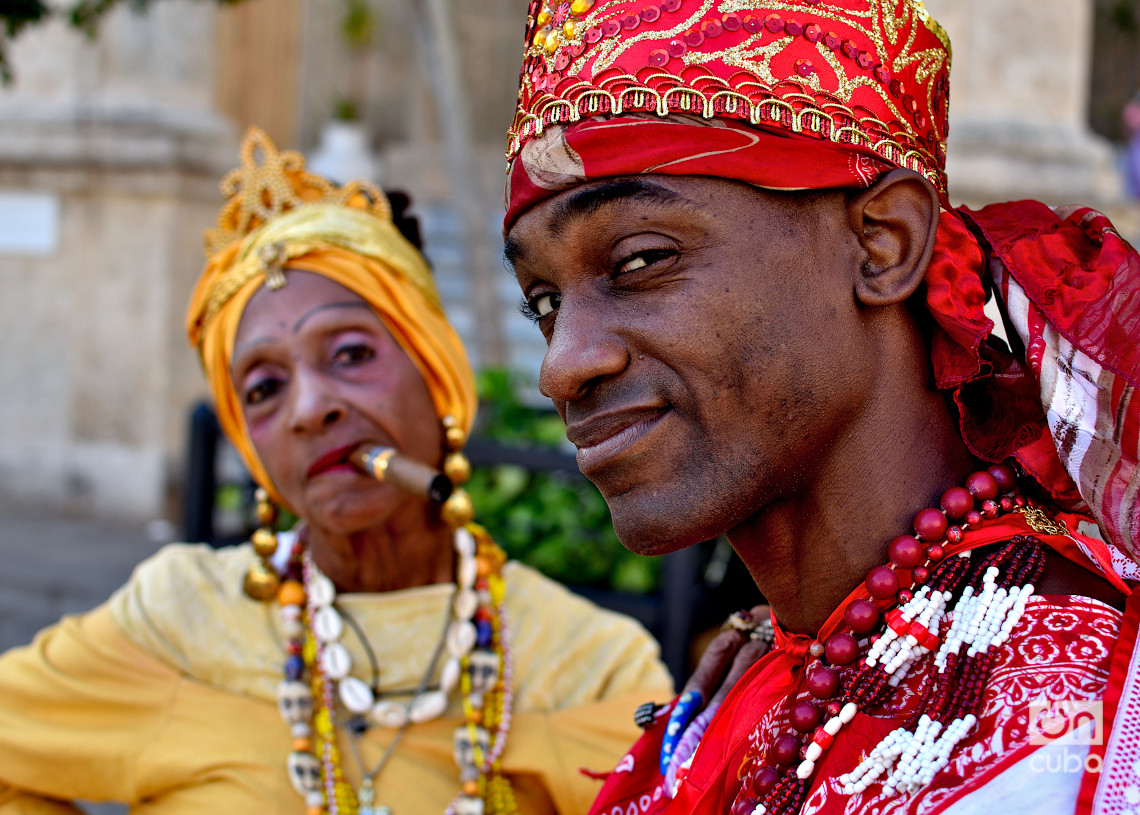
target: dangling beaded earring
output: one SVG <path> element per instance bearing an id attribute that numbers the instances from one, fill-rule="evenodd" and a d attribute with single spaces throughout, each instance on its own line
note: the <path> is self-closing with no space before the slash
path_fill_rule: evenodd
<path id="1" fill-rule="evenodd" d="M 475 510 L 473 502 L 469 495 L 461 486 L 471 477 L 471 463 L 461 451 L 467 439 L 466 434 L 454 416 L 448 415 L 442 418 L 446 444 L 448 451 L 444 461 L 444 473 L 452 482 L 455 488 L 450 496 L 444 503 L 441 510 L 442 519 L 452 530 L 466 525 L 474 518 Z"/>
<path id="2" fill-rule="evenodd" d="M 273 528 L 278 516 L 277 508 L 270 498 L 266 490 L 260 487 L 255 491 L 256 510 L 259 527 L 251 537 L 251 543 L 259 559 L 246 573 L 243 586 L 245 593 L 254 600 L 266 602 L 275 598 L 280 584 L 280 578 L 270 560 L 276 552 L 278 547 L 277 535 Z"/>
<path id="3" fill-rule="evenodd" d="M 441 519 L 456 532 L 457 570 L 456 620 L 449 627 L 444 641 L 452 657 L 443 674 L 458 675 L 464 701 L 464 722 L 453 734 L 454 756 L 460 769 L 461 790 L 445 810 L 446 815 L 518 815 L 518 807 L 509 781 L 502 773 L 501 758 L 511 723 L 513 674 L 501 571 L 506 557 L 485 531 L 472 524 L 475 511 L 473 501 L 461 485 L 471 478 L 471 464 L 461 450 L 468 438 L 454 417 L 449 415 L 442 418 L 447 450 L 442 469 L 455 488 L 441 508 Z"/>

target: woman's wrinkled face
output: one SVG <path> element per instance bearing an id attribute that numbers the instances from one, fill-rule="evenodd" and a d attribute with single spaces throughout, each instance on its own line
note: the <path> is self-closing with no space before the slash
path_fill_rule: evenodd
<path id="1" fill-rule="evenodd" d="M 360 296 L 332 280 L 311 272 L 287 271 L 287 285 L 277 291 L 261 288 L 247 304 L 236 335 L 231 374 L 252 442 L 276 489 L 290 506 L 312 525 L 346 534 L 385 524 L 398 512 L 423 513 L 420 500 L 357 472 L 347 462 L 348 454 L 363 442 L 391 446 L 420 461 L 437 466 L 442 456 L 442 430 L 427 386 L 418 368 L 395 340 L 373 308 Z"/>

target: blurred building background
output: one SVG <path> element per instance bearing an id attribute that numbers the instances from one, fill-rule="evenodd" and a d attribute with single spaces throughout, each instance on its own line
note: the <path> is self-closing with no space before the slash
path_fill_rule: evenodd
<path id="1" fill-rule="evenodd" d="M 143 15 L 118 7 L 91 40 L 57 22 L 26 32 L 8 48 L 15 81 L 0 90 L 0 502 L 79 514 L 139 519 L 177 516 L 189 405 L 206 394 L 196 361 L 183 336 L 184 307 L 202 260 L 200 236 L 221 204 L 216 181 L 237 162 L 237 141 L 244 126 L 258 123 L 279 143 L 319 154 L 329 168 L 370 166 L 381 185 L 410 192 L 447 307 L 479 364 L 496 363 L 534 373 L 542 352 L 539 334 L 514 312 L 515 289 L 502 264 L 499 231 L 505 129 L 512 118 L 525 0 L 265 0 L 222 6 L 190 0 L 160 0 Z M 951 198 L 973 204 L 1029 196 L 1055 204 L 1088 202 L 1111 213 L 1128 237 L 1140 235 L 1140 216 L 1123 195 L 1120 179 L 1120 110 L 1140 82 L 1140 12 L 1136 0 L 926 0 L 929 11 L 949 29 L 955 47 L 950 160 Z"/>

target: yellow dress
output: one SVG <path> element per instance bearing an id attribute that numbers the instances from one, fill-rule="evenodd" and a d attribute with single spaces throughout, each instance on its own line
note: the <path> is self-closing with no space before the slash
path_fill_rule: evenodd
<path id="1" fill-rule="evenodd" d="M 138 567 L 129 582 L 100 608 L 42 631 L 31 645 L 0 656 L 0 815 L 74 812 L 70 799 L 125 801 L 133 813 L 301 815 L 306 809 L 285 774 L 291 738 L 276 708 L 276 687 L 282 676 L 284 640 L 275 605 L 250 601 L 240 589 L 243 574 L 255 556 L 247 546 L 224 550 L 172 544 Z M 525 566 L 511 562 L 503 570 L 514 667 L 515 713 L 503 760 L 523 813 L 585 813 L 600 785 L 579 769 L 610 770 L 637 735 L 631 712 L 641 701 L 669 699 L 673 688 L 654 641 L 635 621 L 597 608 Z M 415 687 L 440 636 L 452 586 L 436 585 L 387 593 L 342 595 L 338 602 L 366 631 L 379 665 L 381 689 Z M 392 807 L 393 815 L 440 814 L 459 789 L 458 772 L 452 757 L 452 733 L 461 720 L 459 699 L 440 720 L 411 726 L 376 783 L 377 803 Z M 373 727 L 361 741 L 362 760 L 373 766 L 394 732 Z M 343 639 L 353 656 L 354 676 L 371 679 L 365 651 L 350 630 Z M 345 770 L 355 789 L 361 777 L 341 733 L 340 744 Z"/>

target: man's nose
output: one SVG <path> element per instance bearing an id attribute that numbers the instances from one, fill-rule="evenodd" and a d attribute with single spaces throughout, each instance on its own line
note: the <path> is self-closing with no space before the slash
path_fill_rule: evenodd
<path id="1" fill-rule="evenodd" d="M 558 404 L 575 401 L 585 396 L 595 384 L 624 370 L 629 360 L 628 349 L 622 338 L 608 328 L 597 306 L 584 305 L 575 307 L 564 299 L 555 324 L 541 368 L 538 382 L 540 391 Z"/>
<path id="2" fill-rule="evenodd" d="M 320 432 L 343 417 L 346 412 L 345 406 L 328 381 L 317 372 L 303 367 L 297 369 L 294 375 L 293 389 L 294 393 L 291 422 L 292 429 L 296 432 L 311 433 Z"/>

